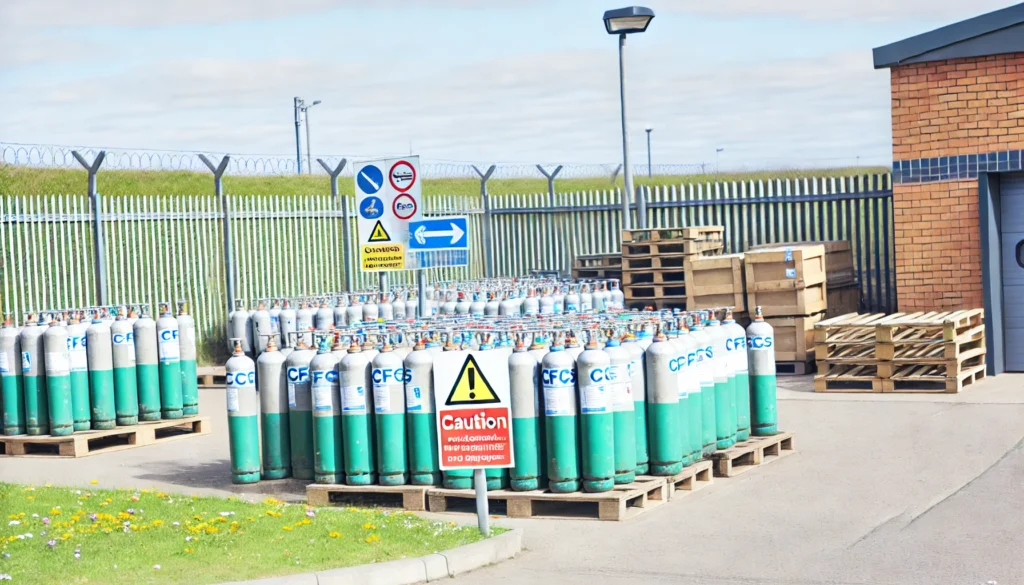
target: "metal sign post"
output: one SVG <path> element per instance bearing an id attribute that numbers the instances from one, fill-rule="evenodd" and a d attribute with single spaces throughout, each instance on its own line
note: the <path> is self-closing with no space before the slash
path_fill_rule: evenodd
<path id="1" fill-rule="evenodd" d="M 496 169 L 496 165 L 491 164 L 486 172 L 481 172 L 479 168 L 474 165 L 473 168 L 480 178 L 481 185 L 480 189 L 484 213 L 483 224 L 483 238 L 485 265 L 485 276 L 488 278 L 493 278 L 493 262 L 491 240 L 491 213 L 489 195 L 487 188 L 487 182 Z"/>
<path id="2" fill-rule="evenodd" d="M 231 234 L 229 200 L 223 193 L 222 177 L 230 159 L 229 155 L 224 156 L 219 165 L 215 166 L 204 154 L 197 155 L 214 175 L 215 183 L 215 194 L 221 200 L 223 213 L 223 239 L 225 270 L 227 293 L 227 315 L 233 310 L 232 304 L 235 297 L 235 273 L 233 263 L 232 241 Z"/>
<path id="3" fill-rule="evenodd" d="M 105 255 L 105 240 L 102 219 L 102 199 L 97 190 L 96 175 L 105 157 L 105 151 L 100 151 L 97 155 L 92 164 L 87 163 L 84 158 L 76 151 L 72 151 L 73 157 L 88 171 L 88 196 L 93 206 L 94 261 L 96 274 L 96 294 L 99 305 L 107 305 Z"/>
<path id="4" fill-rule="evenodd" d="M 341 197 L 338 188 L 338 178 L 347 163 L 347 158 L 342 158 L 337 166 L 333 169 L 322 159 L 318 158 L 317 161 L 330 176 L 331 189 L 332 195 L 337 203 L 342 212 L 343 252 L 343 262 L 346 285 L 346 291 L 351 293 L 352 287 L 352 276 L 350 260 L 350 231 L 348 217 L 347 200 Z"/>

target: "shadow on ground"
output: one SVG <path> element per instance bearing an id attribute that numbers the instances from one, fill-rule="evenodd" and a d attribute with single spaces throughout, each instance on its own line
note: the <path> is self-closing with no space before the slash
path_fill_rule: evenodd
<path id="1" fill-rule="evenodd" d="M 240 494 L 256 493 L 274 495 L 288 501 L 305 501 L 305 487 L 310 481 L 291 479 L 264 481 L 252 484 L 231 484 L 231 465 L 229 459 L 215 459 L 202 462 L 176 462 L 172 464 L 154 463 L 147 465 L 147 471 L 137 476 L 139 480 L 158 482 L 180 487 L 183 493 L 198 489 L 207 489 L 222 490 Z"/>

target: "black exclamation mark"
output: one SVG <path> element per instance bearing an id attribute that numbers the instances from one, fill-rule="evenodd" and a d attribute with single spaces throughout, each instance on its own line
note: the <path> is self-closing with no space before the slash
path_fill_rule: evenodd
<path id="1" fill-rule="evenodd" d="M 468 368 L 469 381 L 470 391 L 469 396 L 471 400 L 475 398 L 475 369 L 471 367 L 472 368 Z"/>

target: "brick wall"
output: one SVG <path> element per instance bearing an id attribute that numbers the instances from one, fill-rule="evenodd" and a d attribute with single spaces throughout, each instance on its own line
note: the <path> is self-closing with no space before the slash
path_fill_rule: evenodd
<path id="1" fill-rule="evenodd" d="M 893 148 L 894 161 L 977 154 L 1024 149 L 1024 52 L 1016 54 L 944 61 L 893 67 L 891 73 Z M 953 180 L 894 184 L 894 220 L 898 302 L 900 311 L 974 308 L 983 306 L 977 180 Z"/>

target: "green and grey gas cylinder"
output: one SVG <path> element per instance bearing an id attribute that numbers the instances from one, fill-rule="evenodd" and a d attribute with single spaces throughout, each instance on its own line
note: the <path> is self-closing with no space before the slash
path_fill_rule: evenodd
<path id="1" fill-rule="evenodd" d="M 414 485 L 440 485 L 441 475 L 439 469 L 438 440 L 433 377 L 433 356 L 426 348 L 424 339 L 420 338 L 412 352 L 405 357 L 404 364 L 406 372 L 405 391 L 409 460 L 410 483 Z"/>
<path id="2" fill-rule="evenodd" d="M 296 333 L 297 321 L 296 323 L 297 316 L 296 311 L 291 305 L 288 300 L 284 300 L 279 316 L 278 329 L 280 334 L 281 344 L 281 348 L 291 348 L 295 346 L 296 337 L 291 334 Z"/>
<path id="3" fill-rule="evenodd" d="M 314 317 L 315 321 L 315 329 L 319 331 L 327 331 L 335 328 L 334 311 L 329 305 L 326 298 L 321 300 L 320 306 L 316 309 Z"/>
<path id="4" fill-rule="evenodd" d="M 8 313 L 0 331 L 0 402 L 3 406 L 1 432 L 7 435 L 19 435 L 26 433 L 25 408 L 25 398 L 23 382 L 22 361 L 22 350 L 18 331 Z"/>
<path id="5" fill-rule="evenodd" d="M 474 472 L 470 469 L 459 469 L 443 471 L 442 476 L 442 486 L 448 489 L 470 489 L 474 488 L 473 477 Z M 444 352 L 460 351 L 461 347 L 461 336 L 453 342 L 453 337 L 449 337 L 443 348 Z M 429 344 L 427 351 L 430 351 Z"/>
<path id="6" fill-rule="evenodd" d="M 698 454 L 698 459 L 702 457 L 709 457 L 716 451 L 717 435 L 715 420 L 716 413 L 715 404 L 715 373 L 714 352 L 711 338 L 703 328 L 702 317 L 698 317 L 691 328 L 691 334 L 698 342 L 696 357 L 696 369 L 699 374 L 701 398 L 700 402 L 701 416 L 699 420 L 701 443 L 701 450 Z"/>
<path id="7" fill-rule="evenodd" d="M 171 312 L 170 303 L 161 303 L 161 315 L 156 324 L 159 362 L 158 371 L 160 391 L 161 415 L 162 419 L 178 419 L 183 417 L 183 405 L 180 360 L 180 331 L 176 320 Z"/>
<path id="8" fill-rule="evenodd" d="M 196 334 L 194 318 L 188 313 L 188 305 L 186 301 L 178 301 L 178 309 L 177 322 L 179 330 L 180 364 L 182 403 L 182 411 L 184 417 L 199 415 L 197 366 L 196 357 Z"/>
<path id="9" fill-rule="evenodd" d="M 239 484 L 255 483 L 260 480 L 261 464 L 260 460 L 259 413 L 259 399 L 257 390 L 255 365 L 253 361 L 243 353 L 241 339 L 235 339 L 235 349 L 231 357 L 226 363 L 226 402 L 228 419 L 229 449 L 232 471 L 232 483 Z"/>
<path id="10" fill-rule="evenodd" d="M 733 439 L 734 444 L 738 438 L 740 427 L 744 430 L 745 438 L 749 438 L 750 418 L 750 401 L 748 359 L 746 339 L 746 331 L 733 318 L 732 311 L 728 310 L 722 326 L 726 333 L 726 354 L 729 368 L 733 374 L 733 391 L 736 419 L 735 426 L 738 435 Z"/>
<path id="11" fill-rule="evenodd" d="M 695 367 L 691 366 L 691 360 L 695 360 L 696 352 L 695 340 L 689 336 L 688 331 L 683 324 L 684 330 L 671 330 L 668 334 L 668 342 L 674 345 L 678 353 L 678 357 L 670 363 L 670 369 L 676 373 L 676 389 L 678 393 L 677 414 L 677 436 L 680 443 L 682 466 L 689 466 L 700 458 L 701 447 L 699 430 L 694 431 L 695 420 L 699 423 L 699 414 L 700 394 L 699 379 L 695 371 Z"/>
<path id="12" fill-rule="evenodd" d="M 73 433 L 74 420 L 73 415 L 70 361 L 68 349 L 68 331 L 61 321 L 53 321 L 47 329 L 43 337 L 43 342 L 45 353 L 46 384 L 49 408 L 49 427 L 51 436 L 65 436 Z"/>
<path id="13" fill-rule="evenodd" d="M 236 298 L 235 303 L 235 310 L 229 314 L 227 326 L 227 336 L 229 340 L 234 339 L 240 339 L 243 352 L 247 355 L 252 355 L 253 351 L 253 346 L 251 316 L 249 312 L 245 308 L 242 300 Z M 234 350 L 233 344 L 229 341 L 229 352 Z"/>
<path id="14" fill-rule="evenodd" d="M 614 434 L 613 443 L 615 475 L 614 480 L 615 484 L 629 484 L 635 481 L 637 462 L 637 455 L 633 389 L 630 369 L 632 354 L 622 344 L 614 333 L 608 340 L 607 344 L 603 350 L 607 355 L 610 361 L 605 374 L 606 383 L 610 394 L 610 405 L 612 413 Z"/>
<path id="15" fill-rule="evenodd" d="M 86 333 L 90 323 L 80 321 L 82 315 L 73 312 L 66 328 L 68 337 L 67 348 L 69 356 L 73 422 L 74 431 L 82 431 L 91 429 L 91 410 L 89 372 Z"/>
<path id="16" fill-rule="evenodd" d="M 716 449 L 725 449 L 735 444 L 737 418 L 736 411 L 735 376 L 732 366 L 732 357 L 728 350 L 730 332 L 716 319 L 712 316 L 705 331 L 711 340 L 713 355 L 711 362 L 713 371 L 715 407 L 713 414 L 714 423 L 711 428 L 715 435 Z"/>
<path id="17" fill-rule="evenodd" d="M 299 340 L 294 350 L 287 356 L 285 364 L 287 383 L 287 395 L 289 414 L 289 424 L 292 477 L 304 480 L 314 480 L 314 460 L 312 402 L 312 393 L 309 375 L 309 365 L 316 353 Z"/>
<path id="18" fill-rule="evenodd" d="M 309 369 L 312 391 L 313 420 L 314 468 L 314 482 L 324 484 L 340 484 L 345 482 L 345 465 L 341 425 L 341 402 L 337 356 L 331 353 L 331 344 L 329 338 L 322 338 L 316 356 L 311 360 Z"/>
<path id="19" fill-rule="evenodd" d="M 513 491 L 528 491 L 542 489 L 541 468 L 545 461 L 541 430 L 543 419 L 539 417 L 540 409 L 540 394 L 539 379 L 540 365 L 535 357 L 528 352 L 524 343 L 520 339 L 508 361 L 509 367 L 511 410 L 513 433 L 513 446 L 515 466 L 510 470 L 510 486 Z"/>
<path id="20" fill-rule="evenodd" d="M 46 329 L 37 323 L 35 315 L 29 314 L 19 335 L 21 350 L 22 381 L 25 404 L 25 422 L 26 434 L 36 436 L 49 434 L 49 405 L 45 371 L 45 351 L 43 337 Z"/>
<path id="21" fill-rule="evenodd" d="M 348 354 L 338 365 L 341 389 L 342 409 L 341 420 L 345 467 L 345 480 L 348 485 L 371 485 L 376 483 L 375 447 L 371 421 L 373 414 L 372 390 L 368 388 L 367 377 L 368 361 L 357 342 L 353 341 Z"/>
<path id="22" fill-rule="evenodd" d="M 291 477 L 290 425 L 286 370 L 284 366 L 286 359 L 278 349 L 272 336 L 256 362 L 257 380 L 257 389 L 260 401 L 260 410 L 262 458 L 262 479 L 269 480 Z"/>
<path id="23" fill-rule="evenodd" d="M 644 350 L 637 341 L 636 337 L 629 333 L 621 346 L 629 352 L 630 359 L 628 368 L 634 405 L 633 409 L 636 453 L 636 475 L 644 475 L 649 474 L 648 451 L 647 415 L 646 397 L 647 393 L 644 359 Z"/>
<path id="24" fill-rule="evenodd" d="M 645 352 L 645 373 L 648 386 L 647 400 L 650 474 L 657 476 L 670 476 L 679 473 L 682 468 L 682 443 L 679 432 L 680 425 L 678 380 L 679 352 L 675 344 L 668 341 L 664 334 L 659 331 Z"/>
<path id="25" fill-rule="evenodd" d="M 489 468 L 485 470 L 485 475 L 487 482 L 487 490 L 492 490 L 507 489 L 509 486 L 510 476 L 510 472 L 508 468 Z M 488 334 L 477 343 L 480 351 L 495 351 L 503 354 L 506 361 L 511 354 L 503 347 L 498 349 L 495 345 L 494 335 Z M 477 342 L 474 338 L 469 344 Z"/>
<path id="26" fill-rule="evenodd" d="M 760 306 L 758 306 L 752 324 L 746 329 L 750 374 L 749 394 L 750 398 L 750 416 L 751 430 L 755 436 L 769 436 L 777 434 L 776 380 L 774 340 L 774 331 L 770 324 L 764 321 Z M 738 440 L 744 440 L 741 429 L 738 433 Z"/>
<path id="27" fill-rule="evenodd" d="M 394 350 L 390 343 L 386 342 L 382 350 L 372 361 L 372 372 L 374 412 L 375 417 L 378 479 L 380 485 L 388 486 L 405 485 L 408 479 L 406 414 L 405 401 L 405 388 L 406 372 L 402 358 Z"/>
<path id="28" fill-rule="evenodd" d="M 541 377 L 544 397 L 545 447 L 549 488 L 554 493 L 566 493 L 580 491 L 580 464 L 579 431 L 577 427 L 578 405 L 576 391 L 576 360 L 566 351 L 561 338 L 555 338 L 553 345 L 543 359 Z"/>
<path id="29" fill-rule="evenodd" d="M 135 322 L 133 328 L 135 348 L 139 411 L 139 421 L 156 421 L 161 420 L 159 357 L 155 323 L 145 311 Z"/>
<path id="30" fill-rule="evenodd" d="M 123 313 L 119 312 L 110 326 L 116 424 L 120 426 L 128 426 L 137 424 L 139 419 L 139 400 L 136 367 L 135 345 L 133 327 Z"/>
<path id="31" fill-rule="evenodd" d="M 91 419 L 91 428 L 99 430 L 108 430 L 116 427 L 116 410 L 113 369 L 111 326 L 98 318 L 94 318 L 86 331 L 86 343 L 88 362 L 88 374 L 90 389 Z"/>
<path id="32" fill-rule="evenodd" d="M 614 488 L 615 471 L 614 428 L 610 391 L 608 382 L 610 363 L 609 355 L 599 348 L 596 333 L 592 333 L 584 350 L 576 360 L 580 414 L 583 490 L 592 493 L 609 491 Z"/>

